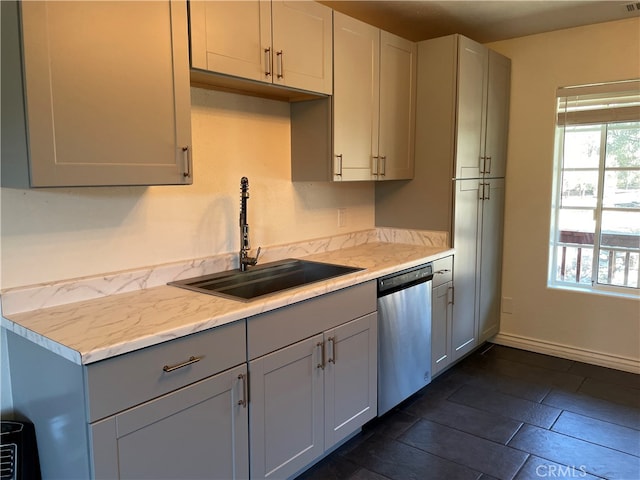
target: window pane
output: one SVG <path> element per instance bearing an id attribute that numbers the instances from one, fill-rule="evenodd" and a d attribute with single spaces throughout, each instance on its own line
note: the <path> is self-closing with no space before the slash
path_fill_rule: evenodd
<path id="1" fill-rule="evenodd" d="M 640 167 L 640 122 L 631 122 L 633 123 L 615 124 L 609 124 L 607 133 L 606 168 L 619 167 Z"/>
<path id="2" fill-rule="evenodd" d="M 598 278 L 599 283 L 604 284 L 629 287 L 638 288 L 638 270 L 640 255 L 638 252 L 626 252 L 602 249 L 601 248 L 599 257 Z"/>
<path id="3" fill-rule="evenodd" d="M 606 171 L 605 175 L 603 191 L 603 206 L 611 208 L 640 208 L 640 170 L 616 170 L 612 171 Z"/>
<path id="4" fill-rule="evenodd" d="M 602 212 L 602 223 L 601 230 L 602 236 L 601 243 L 604 245 L 625 247 L 632 248 L 640 248 L 640 211 L 605 211 Z M 613 240 L 608 240 L 607 235 L 612 236 Z"/>
<path id="5" fill-rule="evenodd" d="M 600 155 L 601 131 L 601 126 L 581 126 L 579 127 L 568 127 L 565 129 L 564 146 L 563 168 L 598 168 Z"/>
<path id="6" fill-rule="evenodd" d="M 638 288 L 638 262 L 640 246 L 640 212 L 610 211 L 602 211 L 602 221 L 598 273 L 598 282 L 605 284 Z"/>
<path id="7" fill-rule="evenodd" d="M 588 170 L 586 171 L 564 171 L 562 181 L 562 198 L 561 196 L 562 207 L 574 206 L 583 207 L 596 207 L 597 201 L 598 170 Z"/>
<path id="8" fill-rule="evenodd" d="M 588 247 L 560 246 L 557 249 L 557 262 L 556 281 L 585 285 L 590 285 L 592 282 L 591 278 L 592 274 L 593 249 Z"/>
<path id="9" fill-rule="evenodd" d="M 560 241 L 570 243 L 593 244 L 593 235 L 595 232 L 595 227 L 594 214 L 592 209 L 561 209 L 559 213 L 558 224 L 558 228 L 560 231 Z M 563 239 L 570 231 L 574 237 L 571 241 Z"/>

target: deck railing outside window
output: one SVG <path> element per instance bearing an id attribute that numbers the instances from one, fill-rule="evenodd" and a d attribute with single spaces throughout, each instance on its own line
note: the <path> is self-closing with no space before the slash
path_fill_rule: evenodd
<path id="1" fill-rule="evenodd" d="M 598 262 L 598 282 L 602 284 L 637 288 L 640 284 L 640 254 L 638 250 L 640 239 L 637 235 L 611 234 L 603 234 L 603 244 L 608 246 L 601 246 Z M 568 231 L 561 231 L 559 241 L 557 245 L 559 262 L 556 277 L 561 282 L 580 284 L 592 284 L 592 278 L 594 237 L 592 233 Z"/>

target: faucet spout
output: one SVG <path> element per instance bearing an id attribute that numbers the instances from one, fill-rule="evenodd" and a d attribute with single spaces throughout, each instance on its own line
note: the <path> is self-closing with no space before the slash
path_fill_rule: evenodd
<path id="1" fill-rule="evenodd" d="M 248 188 L 249 190 L 249 182 L 247 177 L 241 177 L 241 198 L 239 223 L 240 229 L 240 242 L 239 263 L 240 271 L 245 272 L 248 266 L 253 266 L 257 264 L 260 253 L 260 247 L 258 249 L 255 257 L 250 257 L 249 227 L 247 219 L 247 201 L 249 197 Z"/>

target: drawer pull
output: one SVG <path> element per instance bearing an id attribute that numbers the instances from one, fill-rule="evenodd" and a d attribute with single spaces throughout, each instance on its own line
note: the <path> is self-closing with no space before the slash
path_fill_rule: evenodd
<path id="1" fill-rule="evenodd" d="M 450 269 L 443 269 L 439 270 L 433 273 L 438 274 L 444 274 L 450 272 Z"/>
<path id="2" fill-rule="evenodd" d="M 191 356 L 188 360 L 180 364 L 172 366 L 165 365 L 163 368 L 163 371 L 168 373 L 195 363 L 200 361 L 203 357 L 199 357 Z"/>

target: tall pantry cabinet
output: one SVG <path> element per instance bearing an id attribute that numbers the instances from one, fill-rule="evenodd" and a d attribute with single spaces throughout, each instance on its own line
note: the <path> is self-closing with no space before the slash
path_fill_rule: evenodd
<path id="1" fill-rule="evenodd" d="M 418 50 L 415 167 L 415 179 L 410 182 L 390 184 L 376 184 L 376 226 L 450 231 L 452 246 L 456 249 L 453 281 L 455 289 L 451 338 L 451 360 L 456 361 L 499 331 L 504 198 L 510 82 L 510 60 L 461 35 L 452 35 L 418 43 Z"/>

